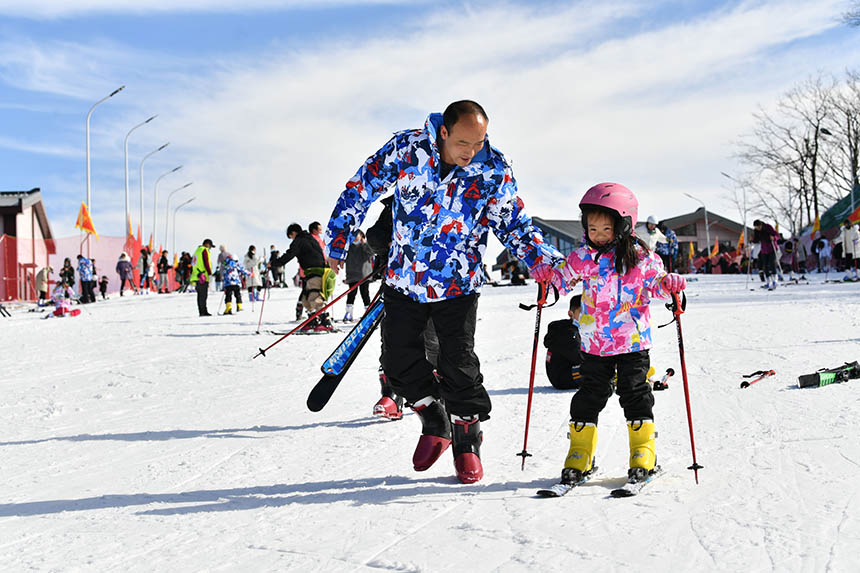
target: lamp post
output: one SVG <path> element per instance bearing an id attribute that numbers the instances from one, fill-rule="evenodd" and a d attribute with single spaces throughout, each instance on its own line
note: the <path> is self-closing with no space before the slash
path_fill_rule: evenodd
<path id="1" fill-rule="evenodd" d="M 710 248 L 710 238 L 709 231 L 708 216 L 706 207 L 704 202 L 688 193 L 685 193 L 685 195 L 698 202 L 701 203 L 704 210 L 705 223 L 706 237 L 707 248 Z"/>
<path id="2" fill-rule="evenodd" d="M 186 188 L 192 185 L 194 182 L 189 182 L 183 186 L 176 189 L 169 193 L 165 210 L 165 231 L 164 238 L 166 242 L 168 235 L 169 213 L 169 208 L 170 200 L 173 194 Z"/>
<path id="3" fill-rule="evenodd" d="M 143 122 L 134 126 L 127 134 L 125 137 L 124 147 L 125 167 L 125 207 L 126 223 L 130 230 L 131 224 L 130 219 L 129 196 L 129 184 L 128 161 L 128 143 L 129 137 L 133 131 L 155 119 L 158 115 L 154 115 Z"/>
<path id="4" fill-rule="evenodd" d="M 143 241 L 144 223 L 143 193 L 143 169 L 145 161 L 151 156 L 167 147 L 170 143 L 168 142 L 144 156 L 140 163 L 139 172 L 140 198 L 139 217 L 139 221 L 141 236 L 141 241 Z"/>
<path id="5" fill-rule="evenodd" d="M 90 164 L 90 119 L 92 114 L 96 107 L 108 99 L 112 97 L 124 89 L 124 85 L 115 90 L 108 95 L 97 102 L 90 108 L 86 118 L 86 162 L 87 204 L 87 208 L 91 211 L 91 187 Z"/>
<path id="6" fill-rule="evenodd" d="M 192 197 L 179 205 L 174 209 L 173 228 L 173 251 L 175 256 L 175 246 L 176 238 L 175 240 L 176 226 L 176 215 L 179 209 L 186 205 L 195 200 L 196 197 Z"/>
<path id="7" fill-rule="evenodd" d="M 182 168 L 182 164 L 158 177 L 155 183 L 154 189 L 153 212 L 152 235 L 153 247 L 157 244 L 156 238 L 157 224 L 157 204 L 158 192 L 157 190 L 159 181 L 170 174 L 174 173 Z M 167 240 L 166 233 L 164 239 Z"/>

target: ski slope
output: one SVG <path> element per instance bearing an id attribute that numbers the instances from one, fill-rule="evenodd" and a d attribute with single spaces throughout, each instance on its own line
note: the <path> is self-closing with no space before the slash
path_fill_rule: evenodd
<path id="1" fill-rule="evenodd" d="M 305 408 L 306 395 L 320 375 L 319 366 L 340 340 L 336 335 L 290 337 L 260 358 L 250 358 L 277 337 L 255 333 L 261 305 L 246 303 L 241 315 L 198 318 L 193 293 L 117 298 L 84 307 L 81 317 L 45 320 L 25 307 L 12 307 L 12 318 L 0 319 L 0 428 L 0 571 L 572 571 L 855 571 L 860 542 L 860 380 L 814 389 L 798 389 L 796 376 L 860 358 L 860 284 L 824 284 L 813 274 L 812 284 L 782 287 L 769 294 L 742 276 L 704 276 L 689 284 L 687 312 L 682 316 L 700 480 L 694 483 L 675 326 L 655 329 L 672 318 L 660 300 L 652 304 L 655 346 L 650 357 L 659 374 L 669 366 L 677 370 L 668 390 L 657 393 L 658 462 L 668 471 L 636 498 L 609 499 L 609 491 L 625 481 L 628 454 L 626 426 L 615 397 L 599 418 L 598 473 L 589 483 L 561 499 L 537 499 L 534 491 L 557 480 L 566 454 L 569 393 L 551 389 L 543 373 L 541 347 L 525 471 L 520 470 L 534 315 L 516 306 L 534 301 L 536 287 L 484 288 L 475 343 L 493 405 L 492 418 L 483 424 L 485 480 L 471 486 L 457 483 L 448 452 L 426 473 L 413 472 L 410 460 L 421 426 L 414 413 L 397 422 L 379 421 L 369 414 L 377 398 L 378 332 L 374 336 L 326 408 L 315 415 Z M 263 329 L 283 329 L 293 313 L 297 289 L 276 289 L 265 307 Z M 777 375 L 741 391 L 742 374 L 773 368 Z M 567 300 L 544 311 L 544 323 L 566 316 Z M 212 312 L 221 294 L 209 298 Z"/>

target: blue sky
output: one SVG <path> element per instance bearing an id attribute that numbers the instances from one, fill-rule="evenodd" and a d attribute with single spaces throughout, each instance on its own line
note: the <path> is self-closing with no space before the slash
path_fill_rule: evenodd
<path id="1" fill-rule="evenodd" d="M 159 184 L 159 211 L 169 191 L 192 180 L 194 184 L 174 198 L 197 197 L 184 213 L 177 235 L 185 249 L 208 234 L 239 252 L 250 243 L 284 245 L 283 230 L 290 222 L 326 221 L 344 182 L 395 130 L 420 126 L 427 114 L 458 98 L 477 99 L 489 110 L 491 140 L 512 159 L 522 195 L 533 216 L 576 219 L 578 198 L 588 186 L 607 179 L 624 183 L 638 193 L 643 216 L 671 217 L 698 207 L 684 192 L 702 198 L 714 212 L 739 219 L 721 171 L 738 172 L 731 144 L 752 124 L 752 114 L 813 73 L 835 73 L 858 66 L 860 32 L 838 25 L 843 1 L 651 2 L 440 2 L 354 1 L 306 2 L 174 0 L 170 2 L 10 0 L 0 3 L 0 190 L 42 188 L 55 236 L 72 236 L 76 209 L 85 195 L 84 123 L 89 106 L 123 84 L 125 90 L 95 110 L 91 124 L 93 218 L 101 234 L 121 235 L 124 215 L 123 139 L 130 128 L 155 113 L 160 117 L 131 135 L 129 146 L 132 219 L 137 224 L 139 159 L 166 141 L 171 145 L 145 163 L 145 221 L 152 221 L 153 184 L 160 175 L 180 164 L 184 168 Z"/>

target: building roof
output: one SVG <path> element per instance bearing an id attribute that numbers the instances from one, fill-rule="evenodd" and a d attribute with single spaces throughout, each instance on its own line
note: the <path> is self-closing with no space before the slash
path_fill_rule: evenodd
<path id="1" fill-rule="evenodd" d="M 692 223 L 699 220 L 703 219 L 705 215 L 705 209 L 702 207 L 693 212 L 665 219 L 660 222 L 672 229 L 676 229 Z M 742 232 L 743 225 L 713 212 L 709 211 L 707 212 L 709 224 L 718 223 L 727 228 L 738 233 Z"/>
<path id="2" fill-rule="evenodd" d="M 566 236 L 570 238 L 571 242 L 578 243 L 581 239 L 583 235 L 583 228 L 580 220 L 550 220 L 534 216 L 532 218 L 533 222 L 539 226 L 548 228 L 558 233 Z"/>
<path id="3" fill-rule="evenodd" d="M 42 200 L 41 192 L 40 188 L 34 188 L 28 191 L 0 191 L 0 211 L 16 213 L 21 213 L 26 208 L 33 207 L 43 235 L 44 239 L 53 239 L 52 233 Z"/>

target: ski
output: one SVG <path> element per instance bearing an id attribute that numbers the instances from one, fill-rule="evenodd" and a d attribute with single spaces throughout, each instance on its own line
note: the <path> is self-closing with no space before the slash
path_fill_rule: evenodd
<path id="1" fill-rule="evenodd" d="M 860 378 L 860 364 L 856 361 L 854 361 L 835 368 L 827 369 L 822 369 L 815 373 L 806 375 L 802 375 L 798 377 L 798 385 L 800 388 L 813 387 L 820 387 L 835 383 L 845 382 L 851 379 Z"/>
<path id="2" fill-rule="evenodd" d="M 610 495 L 615 498 L 626 497 L 631 497 L 639 494 L 640 492 L 645 486 L 664 473 L 661 467 L 658 465 L 647 475 L 645 479 L 640 481 L 633 478 L 628 479 L 628 482 L 621 487 L 611 491 Z"/>
<path id="3" fill-rule="evenodd" d="M 753 380 L 749 381 L 744 381 L 740 384 L 740 388 L 742 389 L 746 388 L 755 383 L 765 378 L 775 375 L 775 370 L 769 370 L 765 371 L 761 370 L 750 374 L 751 375 L 744 375 L 743 378 L 748 378 L 757 377 Z"/>
<path id="4" fill-rule="evenodd" d="M 674 369 L 668 368 L 663 376 L 660 380 L 653 380 L 653 371 L 654 371 L 653 367 L 649 371 L 647 381 L 652 388 L 653 391 L 662 391 L 669 388 L 668 381 L 675 373 Z"/>
<path id="5" fill-rule="evenodd" d="M 582 475 L 581 479 L 571 483 L 559 482 L 550 487 L 550 488 L 538 490 L 536 493 L 539 498 L 552 498 L 561 497 L 565 495 L 574 488 L 582 485 L 589 481 L 596 472 L 599 467 L 595 466 L 590 470 Z"/>
<path id="6" fill-rule="evenodd" d="M 341 343 L 321 366 L 323 376 L 310 392 L 307 399 L 307 406 L 312 412 L 317 412 L 323 409 L 344 377 L 347 371 L 382 319 L 384 308 L 382 299 L 378 299 L 371 306 L 360 320 L 347 335 Z"/>

